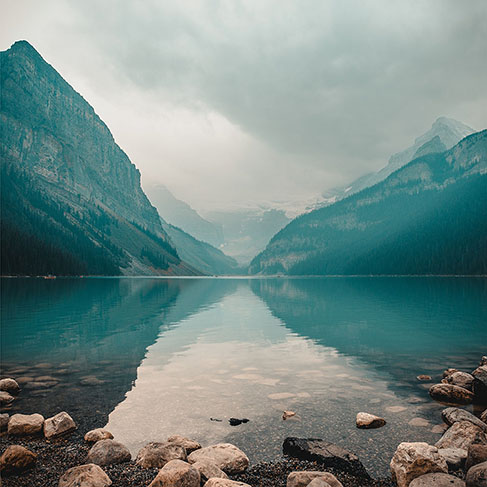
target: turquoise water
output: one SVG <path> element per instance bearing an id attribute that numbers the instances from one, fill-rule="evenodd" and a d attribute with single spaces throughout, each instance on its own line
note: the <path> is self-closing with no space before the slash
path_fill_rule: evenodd
<path id="1" fill-rule="evenodd" d="M 2 279 L 1 338 L 2 375 L 18 377 L 24 389 L 11 411 L 50 415 L 65 409 L 75 418 L 83 432 L 93 426 L 106 426 L 135 453 L 147 441 L 164 440 L 167 436 L 178 433 L 195 438 L 205 444 L 227 440 L 243 448 L 253 461 L 278 459 L 285 436 L 313 436 L 335 442 L 357 453 L 373 475 L 385 475 L 390 458 L 399 441 L 436 441 L 441 435 L 431 431 L 439 423 L 442 406 L 430 400 L 427 390 L 430 385 L 416 381 L 417 374 L 430 374 L 437 382 L 443 369 L 451 366 L 470 372 L 487 352 L 487 280 L 460 278 L 178 279 L 58 279 L 54 280 L 32 279 Z M 357 430 L 354 416 L 361 410 L 384 416 L 389 423 L 379 430 Z M 228 424 L 228 417 L 249 418 L 249 423 L 234 427 Z M 296 419 L 285 421 L 281 420 L 282 410 L 296 411 Z M 408 425 L 411 418 L 425 418 L 425 427 Z"/>

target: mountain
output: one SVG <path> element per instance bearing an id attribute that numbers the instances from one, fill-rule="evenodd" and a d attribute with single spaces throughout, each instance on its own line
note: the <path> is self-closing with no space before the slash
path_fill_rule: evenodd
<path id="1" fill-rule="evenodd" d="M 178 250 L 178 253 L 182 259 L 196 269 L 207 275 L 233 275 L 245 272 L 239 267 L 237 261 L 231 257 L 227 256 L 220 250 L 205 242 L 198 240 L 191 235 L 179 228 L 163 221 L 162 226 L 165 232 L 167 233 Z"/>
<path id="2" fill-rule="evenodd" d="M 283 210 L 264 208 L 236 208 L 236 209 L 213 211 L 209 212 L 204 215 L 211 221 L 222 226 L 224 235 L 224 244 L 220 247 L 226 254 L 234 258 L 242 266 L 247 266 L 254 257 L 265 248 L 271 237 L 286 225 L 290 220 Z"/>
<path id="3" fill-rule="evenodd" d="M 192 235 L 197 239 L 208 243 L 217 248 L 221 246 L 224 240 L 223 233 L 221 226 L 210 222 L 201 217 L 193 208 L 186 203 L 176 198 L 163 184 L 156 183 L 154 184 L 144 184 L 144 188 L 151 202 L 158 210 L 161 217 L 166 221 Z"/>
<path id="4" fill-rule="evenodd" d="M 441 153 L 430 153 L 415 159 L 389 176 L 384 181 L 331 205 L 298 217 L 272 238 L 265 250 L 252 261 L 249 272 L 266 274 L 283 273 L 297 275 L 372 274 L 487 274 L 487 129 L 464 138 L 453 148 Z"/>
<path id="5" fill-rule="evenodd" d="M 452 148 L 455 145 L 463 138 L 475 132 L 472 128 L 456 120 L 445 117 L 439 117 L 432 125 L 428 131 L 415 139 L 414 143 L 406 149 L 391 156 L 387 165 L 377 172 L 365 174 L 351 183 L 345 186 L 332 189 L 323 193 L 324 201 L 318 205 L 321 206 L 332 203 L 358 192 L 366 188 L 374 185 L 385 179 L 391 174 L 415 158 L 428 153 L 439 152 Z"/>
<path id="6" fill-rule="evenodd" d="M 115 141 L 108 128 L 91 107 L 27 41 L 18 41 L 9 49 L 0 53 L 1 71 L 0 85 L 1 99 L 0 120 L 2 137 L 0 141 L 1 171 L 1 186 L 2 274 L 66 274 L 193 274 L 198 272 L 181 260 L 169 237 L 162 228 L 157 210 L 151 205 L 140 185 L 140 173 Z"/>

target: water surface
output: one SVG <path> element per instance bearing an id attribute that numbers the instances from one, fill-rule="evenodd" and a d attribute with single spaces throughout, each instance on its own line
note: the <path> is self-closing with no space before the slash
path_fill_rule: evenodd
<path id="1" fill-rule="evenodd" d="M 485 279 L 435 278 L 163 279 L 142 278 L 138 279 L 2 279 L 1 338 L 2 373 L 22 380 L 24 389 L 11 411 L 51 415 L 65 409 L 75 418 L 83 432 L 93 426 L 105 426 L 134 453 L 147 441 L 161 441 L 173 433 L 184 434 L 206 444 L 227 440 L 240 446 L 254 461 L 279 459 L 283 439 L 288 435 L 320 437 L 355 451 L 374 475 L 386 475 L 389 460 L 400 441 L 436 441 L 441 435 L 431 431 L 439 423 L 442 406 L 428 399 L 428 385 L 415 380 L 418 374 L 429 374 L 438 380 L 443 369 L 451 366 L 470 372 L 487 351 L 487 283 Z M 354 417 L 359 410 L 383 415 L 389 423 L 379 430 L 357 430 Z M 250 418 L 249 423 L 234 427 L 228 424 L 229 417 Z M 281 421 L 282 410 L 294 410 L 298 416 L 293 420 Z M 426 420 L 424 427 L 410 426 L 409 421 L 418 417 Z"/>

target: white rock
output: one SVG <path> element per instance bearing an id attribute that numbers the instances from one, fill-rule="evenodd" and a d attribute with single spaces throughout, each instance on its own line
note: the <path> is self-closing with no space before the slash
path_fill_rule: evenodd
<path id="1" fill-rule="evenodd" d="M 378 428 L 384 426 L 386 423 L 385 419 L 366 412 L 359 412 L 356 417 L 356 424 L 357 428 L 366 429 Z"/>

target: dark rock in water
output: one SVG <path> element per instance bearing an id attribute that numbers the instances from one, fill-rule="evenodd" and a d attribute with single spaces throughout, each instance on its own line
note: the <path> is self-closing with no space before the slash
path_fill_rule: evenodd
<path id="1" fill-rule="evenodd" d="M 450 426 L 457 422 L 464 421 L 468 421 L 477 426 L 487 433 L 487 425 L 482 421 L 471 413 L 463 409 L 452 407 L 450 407 L 443 410 L 441 414 L 443 420 L 446 424 Z"/>
<path id="2" fill-rule="evenodd" d="M 233 417 L 229 419 L 229 422 L 231 426 L 237 426 L 243 423 L 245 423 L 249 422 L 249 419 L 245 418 L 241 419 L 233 418 Z"/>
<path id="3" fill-rule="evenodd" d="M 222 422 L 222 420 L 217 418 L 210 418 L 210 421 L 217 422 Z"/>
<path id="4" fill-rule="evenodd" d="M 487 403 L 487 365 L 482 365 L 475 370 L 472 374 L 474 378 L 473 387 L 473 391 L 475 395 L 475 402 Z"/>
<path id="5" fill-rule="evenodd" d="M 332 443 L 324 441 L 322 439 L 289 437 L 284 440 L 283 447 L 283 452 L 285 455 L 303 460 L 314 461 L 323 465 L 326 467 L 330 467 L 347 472 L 353 475 L 369 479 L 370 478 L 365 468 L 356 455 Z"/>

